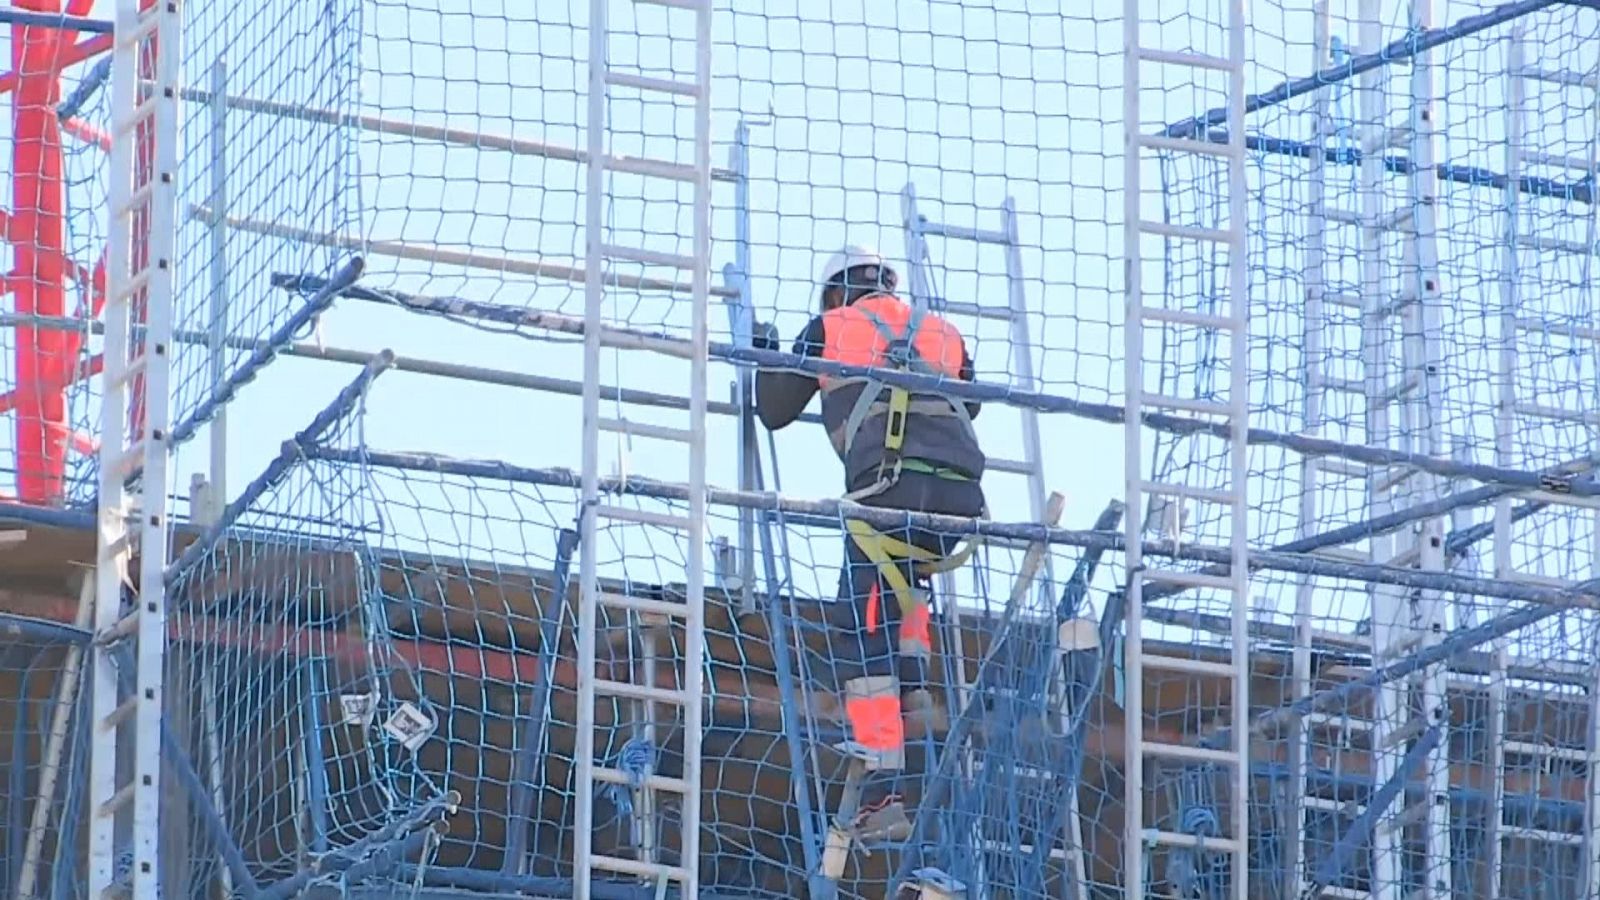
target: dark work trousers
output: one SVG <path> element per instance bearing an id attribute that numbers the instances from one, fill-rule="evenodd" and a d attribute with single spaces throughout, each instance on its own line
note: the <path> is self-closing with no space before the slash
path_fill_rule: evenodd
<path id="1" fill-rule="evenodd" d="M 873 564 L 847 534 L 845 564 L 841 570 L 839 603 L 829 604 L 829 646 L 837 685 L 856 677 L 898 674 L 903 692 L 924 684 L 927 675 L 921 662 L 912 658 L 898 659 L 896 651 L 902 611 L 897 597 Z M 956 481 L 921 472 L 903 472 L 897 482 L 885 491 L 861 501 L 865 506 L 975 518 L 983 513 L 985 498 L 979 481 Z M 922 528 L 876 528 L 881 534 L 948 556 L 967 535 L 941 533 Z M 926 586 L 929 579 L 913 577 L 911 562 L 901 566 L 909 584 Z M 878 591 L 876 621 L 868 621 L 874 586 Z"/>

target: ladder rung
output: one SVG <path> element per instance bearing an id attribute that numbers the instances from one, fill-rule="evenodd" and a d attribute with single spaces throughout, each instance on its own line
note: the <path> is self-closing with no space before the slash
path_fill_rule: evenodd
<path id="1" fill-rule="evenodd" d="M 120 788 L 104 803 L 98 808 L 97 813 L 102 817 L 109 817 L 113 816 L 133 799 L 135 784 L 130 782 Z"/>
<path id="2" fill-rule="evenodd" d="M 1544 829 L 1524 828 L 1518 828 L 1502 826 L 1501 838 L 1505 840 L 1518 839 L 1560 844 L 1581 845 L 1585 838 L 1580 834 L 1563 833 Z"/>
<path id="3" fill-rule="evenodd" d="M 1138 59 L 1145 61 L 1227 72 L 1243 66 L 1227 58 L 1203 54 L 1138 47 L 1133 51 Z"/>
<path id="4" fill-rule="evenodd" d="M 1381 822 L 1379 827 L 1383 833 L 1394 834 L 1426 820 L 1429 804 L 1425 799 L 1402 808 L 1396 815 Z"/>
<path id="5" fill-rule="evenodd" d="M 1372 724 L 1369 720 L 1350 716 L 1318 711 L 1314 711 L 1306 714 L 1302 719 L 1308 724 L 1330 725 L 1352 732 L 1366 732 L 1372 730 Z"/>
<path id="6" fill-rule="evenodd" d="M 937 311 L 946 315 L 961 315 L 990 320 L 1009 321 L 1013 320 L 1013 314 L 1009 307 L 1003 307 L 960 301 L 946 301 L 939 306 Z"/>
<path id="7" fill-rule="evenodd" d="M 1586 87 L 1595 88 L 1600 87 L 1600 82 L 1595 76 L 1582 74 L 1566 70 L 1552 70 L 1535 67 L 1528 67 L 1521 70 L 1519 74 L 1527 78 L 1572 87 Z"/>
<path id="8" fill-rule="evenodd" d="M 1426 728 L 1425 720 L 1419 718 L 1411 718 L 1398 728 L 1388 732 L 1384 733 L 1375 727 L 1374 732 L 1378 749 L 1383 750 L 1395 747 L 1422 735 Z"/>
<path id="9" fill-rule="evenodd" d="M 123 137 L 128 135 L 145 122 L 151 119 L 159 102 L 160 94 L 154 94 L 135 107 L 127 118 L 114 126 L 114 137 Z"/>
<path id="10" fill-rule="evenodd" d="M 1569 155 L 1548 153 L 1535 151 L 1524 151 L 1523 158 L 1525 163 L 1558 167 L 1571 169 L 1586 173 L 1600 171 L 1600 162 Z"/>
<path id="11" fill-rule="evenodd" d="M 1343 292 L 1328 292 L 1323 295 L 1322 299 L 1324 303 L 1350 309 L 1359 310 L 1363 308 L 1362 301 L 1360 295 Z"/>
<path id="12" fill-rule="evenodd" d="M 1140 315 L 1147 320 L 1223 330 L 1231 330 L 1241 324 L 1234 319 L 1226 316 L 1155 307 L 1140 307 Z"/>
<path id="13" fill-rule="evenodd" d="M 1595 424 L 1600 423 L 1600 415 L 1578 411 L 1566 410 L 1541 404 L 1518 403 L 1514 405 L 1514 412 L 1522 415 L 1553 420 L 1587 424 Z"/>
<path id="14" fill-rule="evenodd" d="M 1518 741 L 1504 741 L 1502 745 L 1503 750 L 1508 753 L 1582 762 L 1589 760 L 1588 751 L 1582 749 L 1549 745 Z"/>
<path id="15" fill-rule="evenodd" d="M 1237 765 L 1240 757 L 1233 752 L 1211 748 L 1146 741 L 1141 743 L 1141 751 L 1148 755 L 1199 762 L 1207 762 L 1222 765 Z"/>
<path id="16" fill-rule="evenodd" d="M 647 250 L 646 249 L 607 244 L 602 247 L 603 255 L 615 260 L 670 267 L 681 269 L 691 269 L 695 267 L 695 261 L 693 257 L 686 255 Z"/>
<path id="17" fill-rule="evenodd" d="M 709 0 L 635 0 L 641 4 L 654 5 L 666 7 L 699 11 L 709 11 L 710 7 Z"/>
<path id="18" fill-rule="evenodd" d="M 1519 236 L 1516 240 L 1518 246 L 1539 250 L 1560 252 L 1582 256 L 1590 255 L 1597 251 L 1596 245 L 1584 243 L 1568 239 L 1559 239 L 1544 237 Z"/>
<path id="19" fill-rule="evenodd" d="M 1226 230 L 1205 228 L 1164 223 L 1141 219 L 1138 224 L 1140 231 L 1158 236 L 1188 240 L 1207 241 L 1217 243 L 1230 243 L 1233 238 L 1232 232 Z"/>
<path id="20" fill-rule="evenodd" d="M 151 35 L 159 28 L 163 4 L 155 3 L 143 11 L 136 17 L 134 28 L 117 36 L 117 42 L 120 47 L 127 47 L 135 45 Z"/>
<path id="21" fill-rule="evenodd" d="M 623 419 L 602 418 L 598 420 L 597 426 L 600 430 L 633 436 L 685 443 L 691 442 L 697 434 L 692 431 L 673 427 L 634 422 Z"/>
<path id="22" fill-rule="evenodd" d="M 1323 377 L 1318 385 L 1325 390 L 1360 396 L 1365 394 L 1365 383 L 1358 379 L 1332 378 Z"/>
<path id="23" fill-rule="evenodd" d="M 605 76 L 605 82 L 614 86 L 634 88 L 645 91 L 653 91 L 680 96 L 694 97 L 699 95 L 700 89 L 696 83 L 639 75 L 630 73 L 608 72 Z"/>
<path id="24" fill-rule="evenodd" d="M 1218 157 L 1232 156 L 1238 152 L 1239 146 L 1231 141 L 1226 143 L 1188 138 L 1178 138 L 1155 135 L 1143 135 L 1136 138 L 1140 147 L 1171 152 L 1185 152 Z"/>
<path id="25" fill-rule="evenodd" d="M 595 516 L 638 524 L 653 525 L 658 527 L 686 531 L 691 527 L 691 521 L 688 517 L 605 505 L 598 505 L 595 509 Z"/>
<path id="26" fill-rule="evenodd" d="M 1002 244 L 1010 244 L 1009 235 L 1003 231 L 982 229 L 931 222 L 924 220 L 919 223 L 919 229 L 924 235 L 941 237 L 953 240 L 962 240 L 979 243 Z"/>
<path id="27" fill-rule="evenodd" d="M 690 701 L 686 691 L 674 690 L 605 679 L 594 679 L 594 689 L 596 694 L 678 706 L 684 706 Z"/>
<path id="28" fill-rule="evenodd" d="M 1360 479 L 1368 477 L 1372 470 L 1367 464 L 1338 457 L 1324 457 L 1311 460 L 1320 473 L 1355 479 Z"/>
<path id="29" fill-rule="evenodd" d="M 112 303 L 125 302 L 129 299 L 148 286 L 153 274 L 153 269 L 147 268 L 131 275 L 126 283 L 108 299 L 108 304 Z"/>
<path id="30" fill-rule="evenodd" d="M 1306 795 L 1301 798 L 1301 802 L 1308 808 L 1347 814 L 1351 813 L 1351 804 L 1345 801 L 1333 800 L 1313 795 Z M 1361 896 L 1365 898 L 1366 894 Z"/>
<path id="31" fill-rule="evenodd" d="M 689 871 L 685 868 L 657 863 L 599 854 L 591 854 L 591 865 L 595 868 L 617 873 L 652 879 L 667 878 L 685 883 L 690 877 Z"/>
<path id="32" fill-rule="evenodd" d="M 1025 461 L 1005 459 L 988 459 L 985 464 L 986 470 L 995 472 L 1030 475 L 1034 473 L 1037 467 L 1030 465 Z"/>
<path id="33" fill-rule="evenodd" d="M 1371 561 L 1368 554 L 1356 549 L 1344 547 L 1325 547 L 1312 551 L 1311 555 L 1335 561 L 1366 563 Z"/>
<path id="34" fill-rule="evenodd" d="M 1412 130 L 1408 125 L 1383 129 L 1378 140 L 1362 142 L 1364 156 L 1382 152 L 1389 149 L 1404 147 L 1410 140 L 1413 135 Z"/>
<path id="35" fill-rule="evenodd" d="M 112 731 L 132 716 L 137 706 L 137 697 L 130 696 L 104 717 L 100 722 L 100 726 L 103 731 Z"/>
<path id="36" fill-rule="evenodd" d="M 1381 661 L 1388 661 L 1396 659 L 1407 654 L 1422 642 L 1424 635 L 1419 632 L 1413 632 L 1406 635 L 1382 648 L 1375 648 L 1374 655 Z"/>
<path id="37" fill-rule="evenodd" d="M 679 778 L 650 774 L 638 780 L 642 787 L 684 795 L 690 794 L 689 783 Z M 597 781 L 626 786 L 635 786 L 635 777 L 618 769 L 596 766 L 593 770 L 593 776 Z"/>
<path id="38" fill-rule="evenodd" d="M 689 182 L 696 180 L 698 176 L 697 170 L 693 166 L 645 157 L 605 156 L 602 163 L 603 167 L 623 173 Z"/>
<path id="39" fill-rule="evenodd" d="M 1146 569 L 1139 573 L 1144 581 L 1161 583 L 1194 588 L 1210 588 L 1230 590 L 1235 586 L 1230 576 L 1213 575 L 1199 572 L 1185 572 L 1156 569 Z"/>
<path id="40" fill-rule="evenodd" d="M 1240 848 L 1238 842 L 1233 838 L 1209 836 L 1203 838 L 1192 834 L 1165 831 L 1157 829 L 1146 829 L 1142 836 L 1147 843 L 1190 848 L 1199 848 L 1224 853 L 1234 853 Z"/>
<path id="41" fill-rule="evenodd" d="M 137 632 L 140 618 L 137 606 L 133 610 L 122 616 L 111 626 L 103 631 L 98 638 L 99 642 L 103 645 L 109 644 L 131 636 Z"/>
<path id="42" fill-rule="evenodd" d="M 1395 466 L 1385 470 L 1374 470 L 1374 481 L 1372 487 L 1372 492 L 1380 494 L 1390 491 L 1400 486 L 1410 479 L 1421 474 L 1421 470 L 1407 466 Z M 1384 473 L 1379 475 L 1379 471 Z"/>
<path id="43" fill-rule="evenodd" d="M 116 211 L 116 215 L 130 215 L 150 201 L 154 193 L 155 180 L 153 179 L 134 191 L 124 205 Z"/>
<path id="44" fill-rule="evenodd" d="M 1145 393 L 1140 398 L 1142 404 L 1164 409 L 1175 409 L 1205 415 L 1212 415 L 1230 417 L 1232 412 L 1229 405 L 1215 401 L 1181 398 L 1166 395 Z"/>
<path id="45" fill-rule="evenodd" d="M 1141 481 L 1140 486 L 1141 491 L 1160 496 L 1197 500 L 1203 502 L 1224 505 L 1230 505 L 1235 501 L 1237 494 L 1221 489 L 1207 488 L 1157 481 Z"/>
<path id="46" fill-rule="evenodd" d="M 1234 666 L 1229 663 L 1158 654 L 1146 654 L 1141 657 L 1143 667 L 1194 674 L 1213 675 L 1230 678 L 1236 674 Z"/>
<path id="47" fill-rule="evenodd" d="M 686 617 L 689 611 L 687 605 L 673 602 L 601 591 L 598 595 L 598 602 L 605 607 L 635 612 L 644 617 Z"/>
<path id="48" fill-rule="evenodd" d="M 144 374 L 148 368 L 149 358 L 148 354 L 141 353 L 129 359 L 120 375 L 113 379 L 111 383 L 116 386 L 131 384 L 134 380 Z"/>
<path id="49" fill-rule="evenodd" d="M 1521 317 L 1515 319 L 1515 326 L 1522 331 L 1541 334 L 1550 334 L 1592 341 L 1600 341 L 1600 330 L 1592 327 L 1563 323 L 1554 323 L 1531 318 Z"/>
<path id="50" fill-rule="evenodd" d="M 139 472 L 144 463 L 144 442 L 140 440 L 125 448 L 124 452 L 115 459 L 112 465 L 113 472 L 119 477 L 126 479 L 132 477 Z"/>

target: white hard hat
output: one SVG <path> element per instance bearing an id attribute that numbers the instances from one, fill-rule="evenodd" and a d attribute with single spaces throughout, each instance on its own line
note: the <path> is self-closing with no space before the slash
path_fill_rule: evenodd
<path id="1" fill-rule="evenodd" d="M 825 263 L 820 274 L 819 282 L 825 284 L 840 274 L 858 266 L 876 266 L 893 273 L 893 268 L 889 265 L 876 249 L 862 245 L 847 245 L 842 251 L 832 254 Z"/>

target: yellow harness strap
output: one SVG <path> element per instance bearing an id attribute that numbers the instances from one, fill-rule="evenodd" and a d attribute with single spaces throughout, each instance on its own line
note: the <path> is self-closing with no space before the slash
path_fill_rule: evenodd
<path id="1" fill-rule="evenodd" d="M 953 570 L 966 563 L 970 559 L 981 539 L 976 537 L 965 542 L 952 554 L 945 556 L 884 534 L 866 522 L 848 518 L 845 523 L 848 532 L 856 545 L 878 569 L 883 579 L 894 593 L 903 614 L 908 614 L 916 607 L 916 599 L 912 587 L 897 562 L 911 560 L 916 575 L 930 575 Z"/>

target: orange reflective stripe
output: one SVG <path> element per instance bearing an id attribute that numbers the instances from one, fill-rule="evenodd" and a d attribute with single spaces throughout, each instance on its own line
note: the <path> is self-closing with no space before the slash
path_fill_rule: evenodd
<path id="1" fill-rule="evenodd" d="M 869 749 L 881 751 L 900 750 L 904 744 L 904 726 L 902 718 L 900 698 L 894 694 L 885 696 L 853 697 L 846 699 L 846 711 L 852 731 L 852 738 Z"/>
<path id="2" fill-rule="evenodd" d="M 931 609 L 928 603 L 917 603 L 903 616 L 901 624 L 901 638 L 902 642 L 909 640 L 931 648 Z"/>
<path id="3" fill-rule="evenodd" d="M 872 586 L 867 603 L 866 616 L 866 630 L 869 635 L 876 632 L 880 620 L 881 608 L 881 599 L 879 583 L 875 581 Z"/>
<path id="4" fill-rule="evenodd" d="M 822 358 L 850 365 L 879 366 L 884 365 L 887 342 L 867 314 L 875 316 L 894 332 L 903 333 L 910 323 L 912 309 L 909 304 L 890 294 L 879 294 L 863 298 L 850 305 L 829 310 L 823 316 L 825 337 Z M 959 331 L 947 321 L 933 313 L 926 313 L 920 322 L 917 334 L 911 337 L 912 344 L 926 363 L 942 374 L 958 378 L 963 360 L 963 340 Z M 837 380 L 833 375 L 818 375 L 819 384 L 825 391 Z"/>

